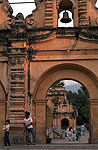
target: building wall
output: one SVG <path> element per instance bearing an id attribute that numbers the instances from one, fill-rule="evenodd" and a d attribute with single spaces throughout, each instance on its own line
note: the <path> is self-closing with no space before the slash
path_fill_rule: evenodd
<path id="1" fill-rule="evenodd" d="M 52 84 L 57 81 L 63 79 L 72 79 L 83 84 L 87 89 L 89 94 L 90 110 L 90 143 L 98 143 L 98 122 L 97 118 L 98 110 L 98 66 L 97 68 L 98 60 L 98 8 L 95 7 L 96 1 L 90 0 L 80 0 L 82 1 L 74 0 L 61 1 L 57 0 L 38 1 L 37 9 L 33 11 L 31 15 L 28 15 L 25 20 L 23 14 L 19 13 L 15 18 L 12 14 L 12 9 L 9 4 L 7 0 L 0 0 L 0 12 L 1 16 L 0 21 L 0 69 L 1 67 L 0 78 L 1 84 L 3 88 L 1 91 L 0 110 L 2 109 L 0 131 L 1 135 L 3 135 L 2 126 L 6 118 L 11 120 L 11 141 L 18 143 L 23 143 L 24 137 L 24 129 L 23 125 L 24 113 L 26 110 L 30 111 L 34 122 L 34 127 L 36 134 L 37 138 L 37 142 L 42 144 L 46 143 L 46 105 L 47 101 L 46 96 L 47 91 Z M 74 28 L 58 28 L 58 12 L 60 12 L 63 6 L 68 9 L 70 8 L 74 16 Z M 5 95 L 7 99 L 7 110 L 5 114 Z"/>

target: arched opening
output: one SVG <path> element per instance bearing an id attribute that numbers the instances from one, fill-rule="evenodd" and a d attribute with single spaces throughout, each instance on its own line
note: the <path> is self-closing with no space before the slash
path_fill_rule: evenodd
<path id="1" fill-rule="evenodd" d="M 61 120 L 61 129 L 67 129 L 69 126 L 69 120 L 65 118 Z"/>
<path id="2" fill-rule="evenodd" d="M 92 125 L 95 129 L 96 119 L 97 119 L 95 113 L 96 113 L 95 109 L 95 107 L 97 111 L 98 104 L 97 106 L 98 96 L 98 88 L 97 86 L 98 80 L 96 76 L 92 71 L 85 67 L 78 64 L 72 64 L 66 63 L 68 64 L 63 63 L 65 64 L 60 64 L 53 67 L 52 67 L 46 71 L 41 75 L 40 74 L 39 79 L 33 92 L 33 99 L 37 102 L 35 103 L 40 104 L 42 101 L 42 104 L 47 101 L 46 96 L 47 92 L 49 88 L 50 87 L 56 82 L 62 80 L 73 80 L 78 82 L 83 85 L 84 85 L 88 92 L 89 99 L 90 105 L 90 123 L 89 121 L 90 129 L 89 127 L 90 135 L 90 140 L 88 140 L 92 143 L 94 143 L 95 139 L 95 137 L 97 142 L 97 137 L 96 137 L 92 127 Z M 46 139 L 44 134 L 42 134 L 46 132 L 46 122 L 45 118 L 46 114 L 46 109 L 45 105 L 37 105 L 36 110 L 36 126 L 37 124 L 36 131 L 36 135 L 40 142 L 41 142 Z M 39 130 L 41 134 L 41 139 L 39 136 Z M 41 118 L 40 123 L 39 121 L 40 117 Z M 40 110 L 41 110 L 42 113 L 40 113 Z M 95 116 L 94 118 L 91 116 Z M 39 110 L 39 107 L 42 107 L 40 108 Z M 40 115 L 39 117 L 39 113 Z M 96 127 L 97 129 L 97 126 Z"/>
<path id="3" fill-rule="evenodd" d="M 70 136 L 68 135 L 69 129 L 71 127 L 75 134 L 76 137 L 77 133 L 77 128 L 80 127 L 81 129 L 81 137 L 78 142 L 81 143 L 88 143 L 89 135 L 88 126 L 89 128 L 89 106 L 88 97 L 89 95 L 87 89 L 83 85 L 76 81 L 72 80 L 66 80 L 62 79 L 64 80 L 60 80 L 51 85 L 47 92 L 47 98 L 46 96 L 47 102 L 47 112 L 46 116 L 47 120 L 47 127 L 48 135 L 46 135 L 52 139 L 52 142 L 55 142 L 55 139 L 62 138 L 63 141 L 64 139 L 64 143 L 70 142 L 69 141 Z M 85 124 L 85 131 L 83 135 L 82 134 L 82 126 L 84 126 Z"/>
<path id="4" fill-rule="evenodd" d="M 63 0 L 59 3 L 58 18 L 58 27 L 73 27 L 74 25 L 73 21 L 74 17 L 73 6 L 73 2 L 70 0 Z"/>
<path id="5" fill-rule="evenodd" d="M 15 1 L 11 0 L 8 0 L 13 10 L 13 16 L 15 16 L 19 13 L 22 13 L 24 16 L 24 18 L 29 15 L 33 13 L 31 12 L 36 9 L 36 5 L 35 0 L 28 0 L 30 1 L 26 0 L 13 0 Z"/>

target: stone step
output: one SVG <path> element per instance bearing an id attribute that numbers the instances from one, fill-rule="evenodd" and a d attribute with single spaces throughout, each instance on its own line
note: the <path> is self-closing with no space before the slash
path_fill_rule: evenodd
<path id="1" fill-rule="evenodd" d="M 39 145 L 41 144 L 31 145 L 18 145 L 20 144 L 12 145 L 10 146 L 10 150 L 14 150 L 12 149 L 17 150 L 29 150 L 27 149 L 38 150 L 36 149 L 41 150 L 98 150 L 98 144 L 72 144 L 74 143 L 70 144 L 61 144 L 63 143 L 60 144 L 56 143 L 58 144 L 53 145 L 55 144 Z M 0 146 L 0 150 L 5 149 L 6 150 L 7 148 L 8 147 Z"/>

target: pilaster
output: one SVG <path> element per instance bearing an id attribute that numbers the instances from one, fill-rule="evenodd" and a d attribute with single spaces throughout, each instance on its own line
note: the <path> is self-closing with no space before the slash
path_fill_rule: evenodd
<path id="1" fill-rule="evenodd" d="M 12 143 L 23 143 L 24 135 L 23 137 L 24 128 L 23 124 L 24 116 L 25 107 L 26 91 L 25 85 L 26 81 L 26 48 L 24 47 L 9 47 L 8 50 L 8 54 L 7 52 L 9 59 L 9 84 L 8 101 L 8 111 L 7 113 L 11 123 L 11 139 Z"/>
<path id="2" fill-rule="evenodd" d="M 37 142 L 43 144 L 47 143 L 46 142 L 46 106 L 47 100 L 34 100 L 36 104 L 36 134 Z"/>
<path id="3" fill-rule="evenodd" d="M 88 26 L 89 25 L 89 21 L 87 9 L 88 5 L 88 0 L 79 0 L 78 3 L 78 8 L 79 22 L 79 26 Z"/>
<path id="4" fill-rule="evenodd" d="M 90 143 L 98 143 L 98 99 L 90 99 L 90 124 L 89 122 L 90 126 Z"/>

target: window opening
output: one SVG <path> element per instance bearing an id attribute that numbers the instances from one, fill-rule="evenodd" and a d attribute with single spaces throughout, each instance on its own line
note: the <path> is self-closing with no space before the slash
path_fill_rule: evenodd
<path id="1" fill-rule="evenodd" d="M 46 115 L 47 119 L 47 135 L 48 139 L 51 139 L 52 136 L 52 144 L 56 137 L 61 139 L 62 137 L 68 140 L 69 139 L 68 132 L 71 126 L 73 130 L 74 131 L 78 131 L 78 128 L 84 129 L 85 127 L 85 132 L 84 130 L 82 131 L 81 129 L 81 135 L 79 138 L 78 136 L 79 142 L 84 142 L 81 140 L 82 138 L 86 139 L 83 141 L 86 143 L 88 143 L 89 133 L 88 128 L 89 130 L 89 104 L 88 100 L 89 94 L 85 86 L 78 82 L 70 79 L 68 80 L 63 80 L 65 79 L 57 81 L 55 83 L 51 85 L 46 94 L 47 102 L 47 111 Z M 52 134 L 53 133 L 55 134 Z"/>
<path id="2" fill-rule="evenodd" d="M 9 0 L 9 2 L 13 10 L 13 16 L 15 16 L 19 13 L 22 13 L 24 16 L 24 18 L 29 15 L 33 13 L 32 12 L 35 8 L 36 10 L 36 4 L 34 0 L 27 0 L 29 1 L 25 0 Z"/>
<path id="3" fill-rule="evenodd" d="M 58 27 L 73 27 L 74 25 L 73 21 L 74 17 L 73 2 L 70 0 L 62 0 L 59 5 L 58 14 Z"/>

